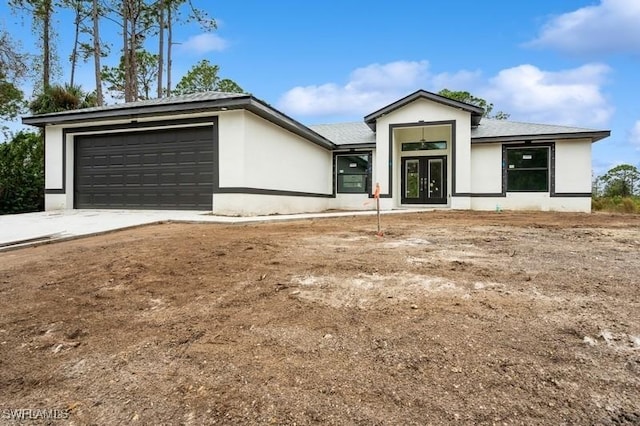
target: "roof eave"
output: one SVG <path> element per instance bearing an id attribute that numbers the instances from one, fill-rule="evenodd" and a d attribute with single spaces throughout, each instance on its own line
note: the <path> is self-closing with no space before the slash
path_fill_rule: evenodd
<path id="1" fill-rule="evenodd" d="M 565 139 L 591 139 L 593 143 L 610 136 L 611 131 L 607 130 L 608 131 L 588 131 L 582 132 L 562 133 L 540 134 L 518 135 L 498 136 L 476 137 L 471 137 L 471 143 L 511 142 L 534 141 Z"/>
<path id="2" fill-rule="evenodd" d="M 134 107 L 126 106 L 126 104 L 119 108 L 112 108 L 103 110 L 91 111 L 85 111 L 54 113 L 30 116 L 22 118 L 22 123 L 39 127 L 56 124 L 71 124 L 97 120 L 120 119 L 127 119 L 151 116 L 163 113 L 180 114 L 187 114 L 196 111 L 215 111 L 225 109 L 238 109 L 242 108 L 250 102 L 251 95 L 242 96 L 242 97 L 197 101 L 172 103 L 157 105 L 143 105 Z"/>
<path id="3" fill-rule="evenodd" d="M 331 150 L 335 148 L 335 144 L 302 124 L 278 111 L 251 95 L 230 98 L 199 101 L 193 101 L 156 105 L 144 105 L 137 107 L 124 106 L 120 108 L 94 111 L 82 111 L 39 115 L 22 118 L 22 123 L 39 127 L 45 127 L 46 125 L 73 124 L 95 121 L 134 119 L 153 116 L 161 114 L 176 115 L 182 115 L 197 112 L 216 112 L 230 110 L 245 109 L 282 127 L 326 149 Z"/>

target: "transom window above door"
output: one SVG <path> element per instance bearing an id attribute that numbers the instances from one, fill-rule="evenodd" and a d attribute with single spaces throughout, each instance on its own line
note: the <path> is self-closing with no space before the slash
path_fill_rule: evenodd
<path id="1" fill-rule="evenodd" d="M 414 151 L 437 150 L 447 150 L 447 141 L 418 141 L 416 142 L 407 142 L 401 144 L 401 151 Z"/>

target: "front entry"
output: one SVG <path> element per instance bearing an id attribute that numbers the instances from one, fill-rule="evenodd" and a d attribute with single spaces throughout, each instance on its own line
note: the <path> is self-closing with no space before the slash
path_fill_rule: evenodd
<path id="1" fill-rule="evenodd" d="M 447 186 L 446 177 L 446 156 L 441 156 L 437 157 L 402 157 L 402 177 L 401 186 L 402 193 L 401 204 L 447 204 L 446 190 Z"/>

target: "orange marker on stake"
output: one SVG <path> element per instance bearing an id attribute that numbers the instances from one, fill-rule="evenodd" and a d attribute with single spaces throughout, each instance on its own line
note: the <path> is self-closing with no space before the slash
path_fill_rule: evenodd
<path id="1" fill-rule="evenodd" d="M 377 231 L 376 235 L 380 237 L 384 235 L 381 229 L 380 218 L 380 191 L 381 191 L 379 183 L 376 183 L 376 185 L 374 193 L 374 197 L 376 201 L 377 219 Z"/>

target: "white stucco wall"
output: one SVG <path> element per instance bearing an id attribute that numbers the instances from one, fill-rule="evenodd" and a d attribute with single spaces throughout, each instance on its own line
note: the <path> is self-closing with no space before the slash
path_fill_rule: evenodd
<path id="1" fill-rule="evenodd" d="M 582 139 L 580 140 L 557 140 L 555 148 L 555 158 L 556 170 L 555 189 L 556 193 L 590 193 L 592 189 L 591 172 L 592 172 L 591 155 L 592 142 L 588 139 Z"/>
<path id="2" fill-rule="evenodd" d="M 238 111 L 221 117 L 219 122 L 220 188 L 246 188 L 246 190 L 288 191 L 311 194 L 332 194 L 333 188 L 332 164 L 333 158 L 332 152 L 313 143 L 247 111 Z M 335 200 L 329 197 L 261 194 L 241 193 L 215 193 L 213 197 L 213 213 L 221 215 L 264 215 L 322 211 L 334 207 Z"/>
<path id="3" fill-rule="evenodd" d="M 45 210 L 60 210 L 73 208 L 73 166 L 74 162 L 73 151 L 73 138 L 68 134 L 65 140 L 63 137 L 63 128 L 60 126 L 47 126 L 45 132 Z M 47 193 L 47 190 L 53 190 L 57 191 L 65 189 L 65 193 Z M 65 159 L 63 162 L 63 154 Z"/>
<path id="4" fill-rule="evenodd" d="M 326 194 L 332 194 L 332 152 L 261 118 L 249 112 L 245 112 L 245 120 L 246 130 L 244 156 L 245 169 L 244 174 L 245 186 L 253 188 Z M 220 138 L 220 146 L 228 142 Z"/>
<path id="5" fill-rule="evenodd" d="M 218 215 L 233 216 L 246 216 L 301 213 L 308 212 L 319 212 L 329 209 L 330 198 L 289 196 L 257 194 L 223 194 L 213 194 L 213 213 Z"/>
<path id="6" fill-rule="evenodd" d="M 591 212 L 591 198 L 587 197 L 552 197 L 547 193 L 507 193 L 505 197 L 477 197 L 471 198 L 471 209 L 476 210 L 530 210 L 572 212 Z"/>
<path id="7" fill-rule="evenodd" d="M 591 142 L 588 138 L 580 140 L 558 140 L 555 144 L 555 196 L 551 197 L 550 192 L 542 193 L 531 192 L 527 193 L 507 193 L 505 197 L 472 197 L 471 202 L 471 209 L 478 210 L 530 210 L 591 212 L 591 201 L 589 197 L 562 196 L 562 193 L 581 194 L 591 193 Z M 494 144 L 476 144 L 472 146 L 472 190 L 474 194 L 489 193 L 500 193 L 502 189 L 502 146 L 499 142 Z"/>
<path id="8" fill-rule="evenodd" d="M 247 137 L 245 114 L 243 110 L 225 112 L 219 117 L 218 126 L 218 139 L 225 142 L 220 142 L 218 148 L 219 162 L 219 185 L 222 187 L 245 187 L 245 141 Z"/>
<path id="9" fill-rule="evenodd" d="M 471 193 L 479 194 L 480 193 L 502 193 L 502 145 L 498 143 L 490 144 L 475 144 L 471 146 Z"/>
<path id="10" fill-rule="evenodd" d="M 388 169 L 389 161 L 389 127 L 393 124 L 401 124 L 416 123 L 423 121 L 427 124 L 434 122 L 455 120 L 456 130 L 456 185 L 455 192 L 466 193 L 470 192 L 471 179 L 470 164 L 471 150 L 470 146 L 471 118 L 470 113 L 423 99 L 419 99 L 378 119 L 376 127 L 376 146 L 377 158 L 375 164 L 375 181 L 381 184 L 382 194 L 387 194 L 389 190 L 388 185 L 389 173 Z M 383 203 L 391 208 L 400 206 L 401 195 L 400 162 L 400 148 L 394 140 L 393 165 L 393 197 L 391 203 Z M 447 162 L 448 197 L 454 192 L 452 174 L 454 168 L 452 162 L 451 147 L 448 147 Z M 468 200 L 459 200 L 462 206 L 468 205 Z"/>
<path id="11" fill-rule="evenodd" d="M 375 209 L 375 199 L 369 197 L 369 194 L 336 194 L 336 198 L 331 201 L 331 208 L 335 209 L 346 210 L 370 210 Z"/>
<path id="12" fill-rule="evenodd" d="M 62 137 L 62 128 L 58 126 L 53 127 L 45 127 L 45 158 L 46 162 L 45 167 L 45 189 L 53 189 L 55 190 L 63 188 L 63 151 L 62 146 L 63 142 Z"/>

